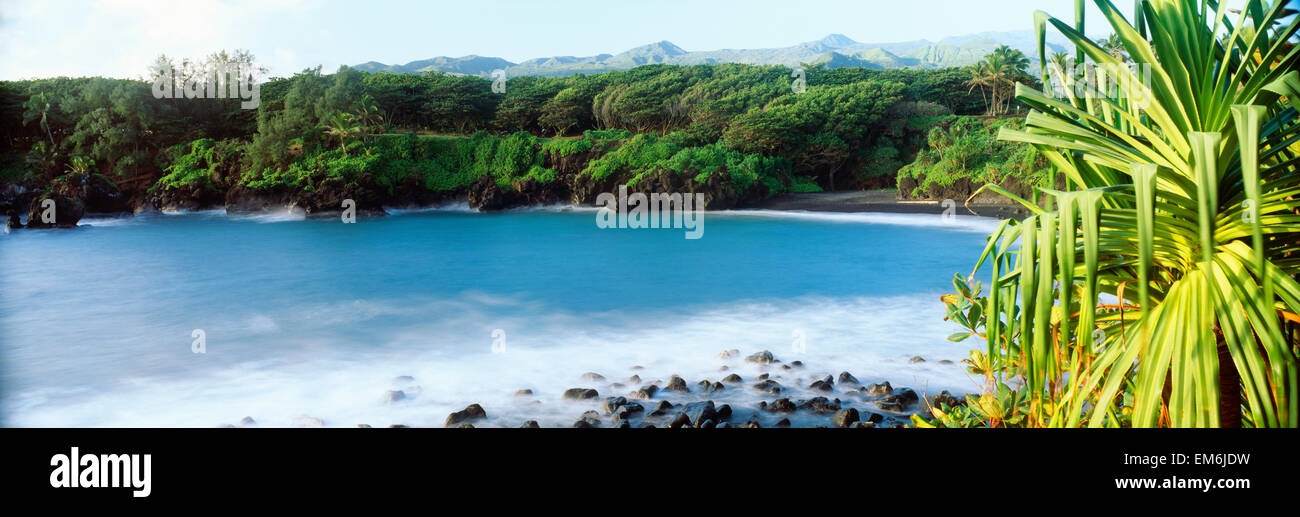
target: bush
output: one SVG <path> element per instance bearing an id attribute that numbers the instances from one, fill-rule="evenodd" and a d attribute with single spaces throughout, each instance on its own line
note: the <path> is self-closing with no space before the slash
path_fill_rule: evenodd
<path id="1" fill-rule="evenodd" d="M 1023 128 L 1023 119 L 1008 118 L 987 120 L 973 117 L 957 117 L 948 128 L 934 127 L 928 135 L 928 147 L 919 153 L 914 161 L 898 171 L 898 179 L 910 178 L 918 181 L 914 190 L 903 193 L 915 197 L 926 197 L 934 185 L 949 186 L 963 178 L 969 179 L 974 186 L 990 183 L 1001 183 L 1014 176 L 1029 186 L 1046 187 L 1051 185 L 1052 169 L 1046 159 L 1031 146 L 998 140 L 997 135 L 1001 127 Z"/>
<path id="2" fill-rule="evenodd" d="M 233 174 L 238 167 L 244 144 L 231 140 L 216 141 L 210 138 L 203 138 L 184 144 L 173 146 L 160 153 L 160 164 L 167 173 L 155 183 L 154 187 L 166 190 L 199 186 L 207 188 L 224 188 L 227 182 L 222 171 Z"/>

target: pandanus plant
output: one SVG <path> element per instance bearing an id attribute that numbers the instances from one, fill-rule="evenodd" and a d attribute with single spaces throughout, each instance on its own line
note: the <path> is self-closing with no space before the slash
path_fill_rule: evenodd
<path id="1" fill-rule="evenodd" d="M 1045 69 L 1043 92 L 1019 84 L 1016 97 L 1031 109 L 1024 130 L 1004 129 L 999 138 L 1034 145 L 1064 176 L 1065 190 L 1042 189 L 1049 201 L 1046 209 L 993 185 L 982 188 L 1015 198 L 1033 211 L 1024 221 L 1004 221 L 992 235 L 971 276 L 958 278 L 958 294 L 946 296 L 950 317 L 960 322 L 987 343 L 971 356 L 982 364 L 971 366 L 1002 392 L 1007 381 L 1017 386 L 1018 422 L 1035 426 L 1298 427 L 1300 419 L 1297 361 L 1300 314 L 1300 147 L 1296 103 L 1300 98 L 1297 47 L 1291 43 L 1300 22 L 1282 3 L 1248 0 L 1239 12 L 1212 0 L 1138 0 L 1131 22 L 1108 0 L 1094 0 L 1123 47 L 1123 53 L 1108 51 L 1083 35 L 1083 2 L 1079 0 L 1073 26 L 1039 11 L 1036 18 L 1040 57 L 1047 28 L 1059 30 L 1095 68 L 1062 75 L 1069 84 L 1053 89 Z M 986 297 L 972 291 L 967 279 L 992 274 Z M 1102 75 L 1110 85 L 1079 87 Z"/>

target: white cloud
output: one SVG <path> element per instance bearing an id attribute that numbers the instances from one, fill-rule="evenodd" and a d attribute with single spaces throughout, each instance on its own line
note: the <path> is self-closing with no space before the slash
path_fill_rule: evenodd
<path id="1" fill-rule="evenodd" d="M 218 50 L 251 49 L 254 54 L 273 28 L 272 22 L 310 8 L 307 3 L 297 0 L 190 0 L 175 3 L 140 0 L 98 0 L 67 3 L 36 0 L 5 4 L 0 30 L 0 79 L 32 77 L 99 75 L 111 77 L 138 77 L 144 75 L 148 64 L 161 53 L 176 59 L 188 58 L 199 59 Z"/>

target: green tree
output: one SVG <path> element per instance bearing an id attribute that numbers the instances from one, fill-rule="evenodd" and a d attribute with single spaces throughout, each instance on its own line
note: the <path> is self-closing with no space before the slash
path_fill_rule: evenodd
<path id="1" fill-rule="evenodd" d="M 361 132 L 361 128 L 356 123 L 356 116 L 352 114 L 343 112 L 337 112 L 325 120 L 322 126 L 326 134 L 339 138 L 340 149 L 346 157 L 347 151 L 346 143 L 347 139 L 353 138 Z"/>
<path id="2" fill-rule="evenodd" d="M 54 139 L 53 134 L 50 128 L 49 118 L 51 113 L 57 107 L 57 100 L 43 93 L 39 93 L 30 97 L 28 101 L 24 103 L 23 125 L 26 125 L 33 121 L 39 121 L 39 127 L 45 131 L 51 146 L 57 145 Z"/>

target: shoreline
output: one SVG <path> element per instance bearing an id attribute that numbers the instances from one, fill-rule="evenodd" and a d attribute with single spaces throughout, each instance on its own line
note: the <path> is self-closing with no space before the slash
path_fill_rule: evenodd
<path id="1" fill-rule="evenodd" d="M 689 380 L 675 374 L 657 378 L 638 365 L 630 368 L 634 373 L 625 380 L 610 379 L 598 372 L 585 372 L 563 392 L 537 392 L 526 387 L 515 391 L 513 409 L 473 402 L 447 415 L 441 427 L 450 428 L 825 428 L 909 428 L 912 415 L 930 413 L 931 407 L 966 405 L 966 398 L 946 391 L 927 393 L 883 381 L 879 383 L 860 382 L 851 372 L 822 369 L 799 360 L 785 362 L 766 349 L 746 356 L 738 349 L 730 349 L 715 356 L 722 362 L 715 379 Z M 383 404 L 400 404 L 420 394 L 419 379 L 405 375 L 393 379 L 393 388 L 383 395 Z M 293 419 L 292 427 L 321 427 L 341 425 L 315 416 L 302 415 Z M 569 418 L 519 409 L 561 405 Z M 230 428 L 256 426 L 256 420 L 250 415 L 237 424 L 222 424 Z M 395 422 L 384 428 L 439 427 Z M 936 364 L 960 368 L 954 361 L 941 360 Z M 374 428 L 370 423 L 356 423 L 359 428 Z M 921 356 L 914 356 L 909 362 L 926 362 Z"/>
<path id="2" fill-rule="evenodd" d="M 938 200 L 900 200 L 895 190 L 867 190 L 812 193 L 790 193 L 722 211 L 766 210 L 781 212 L 802 212 L 852 214 L 870 213 L 926 215 L 942 215 L 946 209 Z M 284 210 L 240 211 L 231 212 L 229 206 L 193 210 L 87 213 L 81 220 L 126 219 L 148 214 L 177 215 L 196 213 L 219 213 L 224 216 L 254 217 L 272 215 L 292 214 L 305 220 L 338 217 L 341 211 L 330 211 L 306 213 L 299 207 L 285 206 Z M 476 210 L 463 201 L 450 201 L 418 207 L 384 207 L 379 211 L 365 211 L 357 214 L 358 218 L 388 216 L 397 213 L 415 213 L 445 210 L 469 213 L 532 211 L 549 208 L 558 209 L 599 209 L 596 205 L 570 204 L 526 205 L 500 210 Z M 1021 205 L 1006 203 L 973 203 L 967 206 L 958 203 L 955 208 L 955 215 L 1021 220 L 1031 214 Z"/>
<path id="3" fill-rule="evenodd" d="M 813 193 L 792 193 L 784 194 L 744 207 L 755 209 L 841 213 L 878 213 L 939 215 L 944 213 L 945 207 L 937 200 L 899 200 L 897 190 L 866 190 Z M 1017 204 L 1007 203 L 973 203 L 964 207 L 962 200 L 956 200 L 955 215 L 967 215 L 1005 219 L 1009 218 L 1022 219 L 1031 214 L 1027 209 Z"/>

